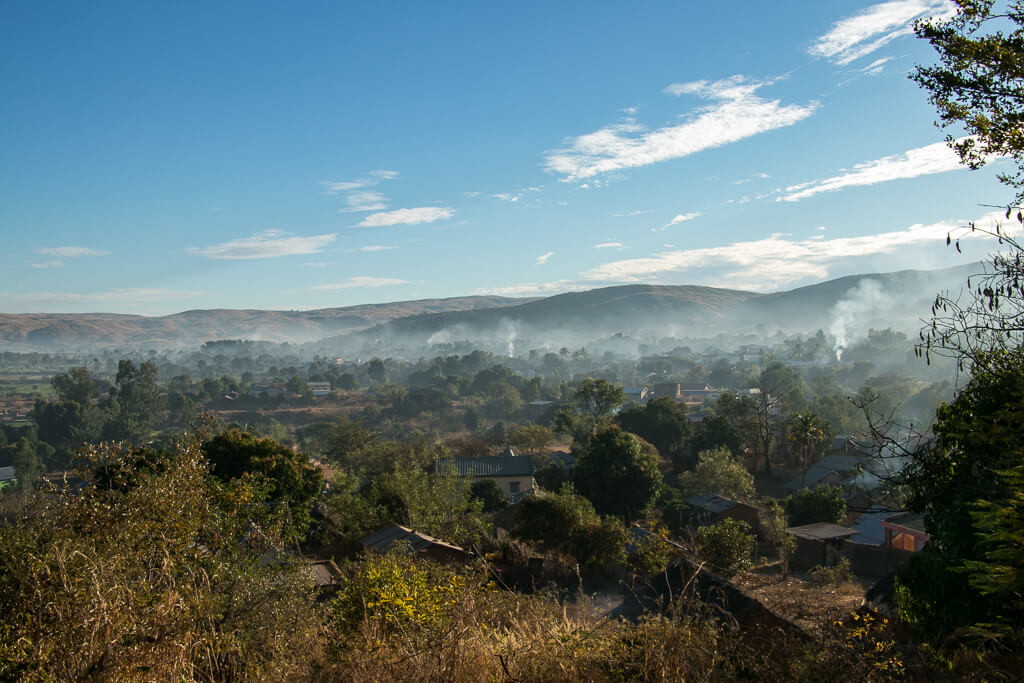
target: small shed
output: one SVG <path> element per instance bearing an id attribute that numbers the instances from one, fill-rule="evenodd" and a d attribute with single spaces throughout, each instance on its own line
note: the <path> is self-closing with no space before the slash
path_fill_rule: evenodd
<path id="1" fill-rule="evenodd" d="M 361 540 L 362 545 L 370 550 L 384 555 L 393 548 L 403 545 L 407 548 L 409 553 L 439 561 L 460 562 L 469 559 L 470 555 L 465 549 L 420 532 L 396 524 L 392 524 L 382 528 Z"/>
<path id="2" fill-rule="evenodd" d="M 930 539 L 930 535 L 925 530 L 925 519 L 923 514 L 902 513 L 890 517 L 880 524 L 885 531 L 885 539 L 884 544 L 889 547 L 915 552 L 920 551 Z"/>
<path id="3" fill-rule="evenodd" d="M 837 563 L 842 555 L 843 545 L 848 538 L 859 533 L 857 530 L 828 523 L 821 522 L 801 526 L 787 528 L 785 531 L 796 538 L 796 548 L 791 559 L 791 566 L 798 571 L 806 571 L 816 566 L 831 566 Z"/>

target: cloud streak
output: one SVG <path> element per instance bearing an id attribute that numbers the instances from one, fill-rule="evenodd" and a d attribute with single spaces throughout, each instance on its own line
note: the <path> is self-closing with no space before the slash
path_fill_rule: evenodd
<path id="1" fill-rule="evenodd" d="M 454 209 L 447 207 L 417 207 L 371 214 L 365 218 L 354 227 L 382 227 L 402 224 L 413 225 L 433 222 L 450 218 L 454 213 Z"/>
<path id="2" fill-rule="evenodd" d="M 110 251 L 99 250 L 86 247 L 76 246 L 61 246 L 63 247 L 41 248 L 36 250 L 37 253 L 60 258 L 77 258 L 85 256 L 98 256 L 109 255 Z"/>
<path id="3" fill-rule="evenodd" d="M 799 122 L 812 114 L 819 105 L 782 105 L 779 100 L 765 100 L 756 92 L 770 83 L 750 80 L 742 76 L 737 76 L 714 82 L 702 81 L 673 84 L 664 89 L 670 95 L 693 95 L 712 103 L 695 110 L 689 118 L 681 124 L 650 130 L 634 123 L 617 124 L 568 140 L 565 147 L 547 153 L 545 166 L 548 171 L 563 176 L 560 181 L 573 182 L 625 169 L 640 167 L 686 156 Z"/>
<path id="4" fill-rule="evenodd" d="M 313 291 L 331 291 L 342 290 L 352 288 L 368 288 L 394 286 L 408 283 L 408 281 L 395 278 L 387 278 L 368 276 L 355 276 L 338 283 L 313 286 Z"/>
<path id="5" fill-rule="evenodd" d="M 336 233 L 308 236 L 290 235 L 276 229 L 245 238 L 241 238 L 207 247 L 190 247 L 185 251 L 213 259 L 224 260 L 242 260 L 276 258 L 287 256 L 318 253 L 336 239 Z"/>
<path id="6" fill-rule="evenodd" d="M 872 185 L 890 181 L 946 172 L 964 168 L 957 154 L 944 141 L 855 165 L 852 170 L 829 178 L 811 181 L 787 187 L 785 196 L 778 197 L 776 201 L 796 202 L 820 193 L 837 191 L 850 187 Z"/>
<path id="7" fill-rule="evenodd" d="M 874 256 L 920 245 L 944 243 L 947 234 L 962 227 L 961 223 L 942 222 L 929 225 L 916 224 L 902 230 L 864 236 L 828 239 L 817 236 L 810 239 L 794 240 L 778 232 L 764 239 L 729 244 L 718 247 L 666 251 L 647 257 L 618 260 L 598 266 L 583 273 L 583 279 L 601 282 L 648 282 L 670 273 L 683 273 L 690 269 L 716 267 L 728 271 L 719 281 L 739 283 L 752 289 L 769 290 L 804 278 L 826 279 L 829 275 L 829 266 L 840 259 Z M 995 211 L 976 220 L 978 224 L 992 223 L 1003 216 Z M 979 232 L 964 234 L 965 239 L 992 239 Z"/>
<path id="8" fill-rule="evenodd" d="M 952 15 L 953 7 L 947 0 L 894 0 L 873 5 L 856 14 L 836 22 L 828 32 L 818 38 L 808 49 L 808 53 L 816 57 L 827 59 L 841 66 L 846 65 L 879 49 L 898 37 L 912 34 L 912 21 L 928 17 L 945 18 Z"/>
<path id="9" fill-rule="evenodd" d="M 377 211 L 387 209 L 387 197 L 382 193 L 374 191 L 360 191 L 350 193 L 345 197 L 346 207 L 339 209 L 340 213 L 356 212 Z"/>
<path id="10" fill-rule="evenodd" d="M 537 265 L 542 265 L 546 263 L 555 253 L 550 251 L 544 254 L 537 257 L 536 260 Z"/>
<path id="11" fill-rule="evenodd" d="M 701 216 L 701 212 L 691 212 L 684 214 L 679 214 L 674 217 L 666 224 L 660 230 L 664 230 L 668 228 L 684 222 L 689 221 Z"/>

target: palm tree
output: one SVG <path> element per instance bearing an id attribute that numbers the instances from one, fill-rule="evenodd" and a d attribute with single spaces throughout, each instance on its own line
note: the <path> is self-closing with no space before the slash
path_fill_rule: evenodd
<path id="1" fill-rule="evenodd" d="M 811 412 L 793 414 L 787 429 L 787 438 L 798 444 L 802 468 L 801 488 L 806 485 L 806 473 L 813 453 L 829 440 L 830 425 L 820 417 Z"/>

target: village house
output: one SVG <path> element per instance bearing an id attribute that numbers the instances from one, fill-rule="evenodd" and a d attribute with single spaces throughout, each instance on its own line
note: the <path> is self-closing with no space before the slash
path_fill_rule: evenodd
<path id="1" fill-rule="evenodd" d="M 698 512 L 691 519 L 695 526 L 704 526 L 716 524 L 726 518 L 730 518 L 745 522 L 757 534 L 761 528 L 761 512 L 758 507 L 713 494 L 704 494 L 687 499 L 686 503 Z"/>
<path id="2" fill-rule="evenodd" d="M 451 471 L 462 477 L 471 477 L 475 479 L 491 479 L 497 483 L 510 503 L 517 502 L 525 494 L 534 490 L 536 486 L 533 476 L 533 467 L 531 457 L 516 455 L 511 448 L 507 448 L 501 455 L 492 457 L 466 457 L 444 458 L 438 460 L 436 470 L 439 474 Z"/>
<path id="3" fill-rule="evenodd" d="M 331 383 L 323 381 L 321 382 L 316 382 L 312 381 L 307 383 L 307 386 L 313 397 L 320 398 L 328 396 L 331 391 Z"/>
<path id="4" fill-rule="evenodd" d="M 248 392 L 249 396 L 256 398 L 279 398 L 285 394 L 285 386 L 282 384 L 252 384 Z"/>

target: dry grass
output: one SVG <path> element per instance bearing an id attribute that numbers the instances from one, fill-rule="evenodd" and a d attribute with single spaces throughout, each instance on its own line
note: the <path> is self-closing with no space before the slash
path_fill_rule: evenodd
<path id="1" fill-rule="evenodd" d="M 734 582 L 773 611 L 793 621 L 810 632 L 820 634 L 822 624 L 829 623 L 838 615 L 846 615 L 860 607 L 864 593 L 864 587 L 854 582 L 833 586 L 824 586 L 803 575 L 791 573 L 787 579 L 782 579 L 777 566 L 769 566 L 761 570 L 746 572 L 734 578 Z"/>

